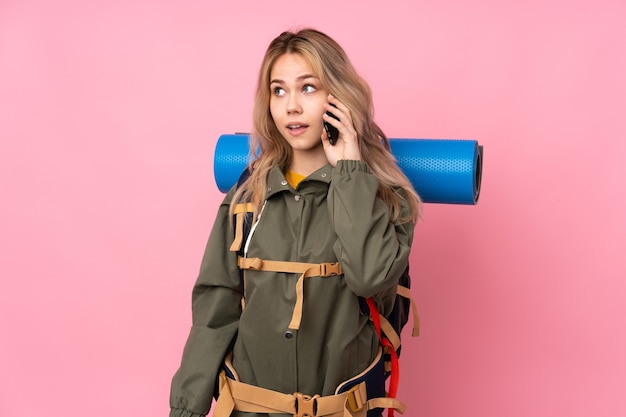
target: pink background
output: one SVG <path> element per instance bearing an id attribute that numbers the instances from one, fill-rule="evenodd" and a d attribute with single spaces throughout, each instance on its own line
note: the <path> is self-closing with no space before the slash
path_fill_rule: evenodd
<path id="1" fill-rule="evenodd" d="M 483 191 L 478 206 L 427 205 L 418 228 L 412 257 L 414 288 L 422 319 L 422 336 L 406 340 L 402 358 L 401 397 L 408 402 L 411 417 L 626 416 L 626 291 L 624 198 L 626 174 L 626 3 L 622 1 L 403 1 L 229 2 L 116 0 L 104 2 L 69 0 L 1 0 L 0 5 L 0 191 L 0 416 L 166 416 L 170 379 L 178 364 L 190 323 L 190 294 L 220 195 L 214 183 L 212 157 L 219 134 L 249 130 L 253 89 L 262 54 L 269 41 L 284 29 L 312 25 L 336 37 L 373 88 L 378 120 L 390 137 L 475 138 L 485 147 Z"/>

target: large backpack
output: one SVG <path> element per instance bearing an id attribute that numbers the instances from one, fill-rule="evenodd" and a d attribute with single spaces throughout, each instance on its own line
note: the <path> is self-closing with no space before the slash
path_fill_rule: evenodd
<path id="1" fill-rule="evenodd" d="M 413 315 L 413 322 L 412 337 L 419 336 L 419 318 L 416 306 L 410 294 L 411 279 L 408 265 L 399 278 L 394 306 L 390 313 L 384 316 L 379 314 L 376 304 L 373 298 L 358 297 L 362 313 L 369 315 L 376 329 L 383 350 L 385 378 L 389 380 L 388 389 L 386 395 L 390 398 L 396 399 L 399 380 L 399 359 L 401 348 L 401 333 L 409 318 L 411 311 Z M 250 203 L 242 203 L 237 205 L 232 221 L 235 226 L 234 239 L 231 251 L 236 251 L 240 257 L 244 257 L 244 245 L 250 233 L 253 223 L 253 215 Z M 237 183 L 237 189 L 247 180 L 251 171 L 247 168 L 242 173 Z M 394 417 L 394 408 L 388 408 L 388 417 Z M 241 283 L 243 288 L 243 270 L 240 270 Z"/>

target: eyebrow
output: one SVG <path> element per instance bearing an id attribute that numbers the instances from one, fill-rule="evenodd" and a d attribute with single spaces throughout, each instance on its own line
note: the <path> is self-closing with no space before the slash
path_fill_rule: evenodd
<path id="1" fill-rule="evenodd" d="M 302 75 L 297 77 L 296 80 L 297 81 L 302 81 L 311 78 L 317 79 L 319 78 L 311 74 L 304 74 Z M 274 79 L 270 81 L 270 84 L 274 83 L 283 84 L 285 83 L 285 81 L 278 79 Z"/>

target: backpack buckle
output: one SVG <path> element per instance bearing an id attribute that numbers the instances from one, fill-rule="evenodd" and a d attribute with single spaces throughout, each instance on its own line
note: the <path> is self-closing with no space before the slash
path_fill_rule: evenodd
<path id="1" fill-rule="evenodd" d="M 340 275 L 343 273 L 342 270 L 341 266 L 339 262 L 334 262 L 336 263 L 324 263 L 320 264 L 320 276 L 323 277 L 327 277 Z"/>
<path id="2" fill-rule="evenodd" d="M 363 409 L 367 402 L 367 398 L 364 398 L 365 392 L 365 382 L 354 386 L 346 392 L 346 404 L 349 410 L 353 413 L 355 413 Z"/>
<path id="3" fill-rule="evenodd" d="M 293 415 L 296 417 L 313 417 L 317 415 L 317 398 L 319 398 L 319 395 L 311 396 L 297 392 L 293 394 L 296 399 L 295 409 L 296 407 L 296 414 Z"/>

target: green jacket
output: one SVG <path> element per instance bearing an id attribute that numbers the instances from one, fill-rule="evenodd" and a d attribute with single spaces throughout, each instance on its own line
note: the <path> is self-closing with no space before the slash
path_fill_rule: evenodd
<path id="1" fill-rule="evenodd" d="M 245 310 L 241 310 L 242 290 L 236 252 L 228 251 L 234 234 L 228 212 L 234 189 L 227 194 L 221 205 L 208 242 L 192 297 L 193 324 L 183 354 L 181 365 L 173 378 L 170 397 L 171 417 L 200 417 L 209 412 L 220 367 L 226 354 L 232 350 L 234 366 L 243 382 L 286 393 L 331 395 L 340 383 L 359 373 L 373 361 L 379 344 L 374 328 L 367 316 L 360 312 L 358 297 L 375 297 L 381 314 L 389 312 L 393 306 L 397 281 L 407 265 L 415 225 L 411 222 L 395 226 L 390 221 L 387 206 L 376 196 L 379 182 L 364 162 L 341 159 L 334 168 L 328 165 L 311 174 L 294 189 L 287 182 L 281 170 L 276 168 L 269 173 L 267 201 L 249 245 L 247 256 L 264 259 L 313 263 L 340 262 L 345 274 L 328 278 L 312 277 L 305 279 L 302 320 L 299 331 L 287 331 L 296 298 L 295 284 L 299 275 L 264 271 L 245 271 Z"/>

